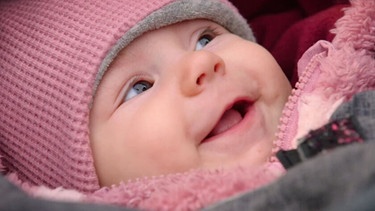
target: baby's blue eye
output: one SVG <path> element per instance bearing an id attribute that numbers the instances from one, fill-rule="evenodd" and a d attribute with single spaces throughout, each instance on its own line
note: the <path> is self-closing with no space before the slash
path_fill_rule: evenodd
<path id="1" fill-rule="evenodd" d="M 153 85 L 153 83 L 146 81 L 142 81 L 144 80 L 140 81 L 139 81 L 133 84 L 131 88 L 130 88 L 126 94 L 125 99 L 125 101 L 129 100 L 134 97 L 135 97 L 140 94 L 146 91 L 152 87 Z"/>
<path id="2" fill-rule="evenodd" d="M 202 49 L 209 43 L 214 39 L 214 36 L 207 34 L 205 34 L 203 35 L 199 38 L 195 47 L 196 52 L 197 51 Z"/>

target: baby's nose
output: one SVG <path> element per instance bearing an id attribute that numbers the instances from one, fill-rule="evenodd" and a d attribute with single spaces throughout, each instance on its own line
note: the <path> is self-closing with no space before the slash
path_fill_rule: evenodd
<path id="1" fill-rule="evenodd" d="M 215 54 L 208 51 L 196 51 L 189 53 L 181 59 L 181 62 L 179 63 L 180 79 L 180 83 L 181 91 L 184 95 L 189 96 L 193 96 L 198 94 L 202 92 L 209 84 L 213 82 L 216 77 L 224 76 L 225 72 L 225 64 L 222 58 Z"/>

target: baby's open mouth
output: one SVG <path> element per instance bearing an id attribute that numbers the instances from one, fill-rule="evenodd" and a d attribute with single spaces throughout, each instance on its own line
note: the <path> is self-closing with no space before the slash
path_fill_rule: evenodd
<path id="1" fill-rule="evenodd" d="M 251 102 L 245 100 L 241 100 L 233 104 L 233 106 L 229 108 L 229 109 L 225 111 L 213 129 L 204 140 L 204 141 L 214 136 L 218 135 L 227 131 L 242 121 L 242 120 L 248 111 L 250 106 L 251 106 Z"/>

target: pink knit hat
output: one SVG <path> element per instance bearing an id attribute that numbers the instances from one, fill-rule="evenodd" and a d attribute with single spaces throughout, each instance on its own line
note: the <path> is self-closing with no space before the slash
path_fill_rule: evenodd
<path id="1" fill-rule="evenodd" d="M 88 128 L 90 108 L 96 88 L 109 65 L 119 51 L 144 32 L 185 20 L 199 18 L 210 19 L 224 26 L 229 30 L 249 40 L 254 40 L 251 29 L 233 6 L 225 0 L 92 0 L 88 1 L 74 0 L 19 0 L 17 1 L 0 1 L 0 144 L 0 154 L 8 173 L 16 173 L 20 179 L 33 185 L 45 185 L 52 188 L 58 187 L 71 188 L 85 192 L 91 192 L 100 188 L 95 170 L 90 145 Z"/>

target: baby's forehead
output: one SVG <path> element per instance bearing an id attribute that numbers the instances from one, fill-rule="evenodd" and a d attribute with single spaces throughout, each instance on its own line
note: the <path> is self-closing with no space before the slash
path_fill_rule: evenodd
<path id="1" fill-rule="evenodd" d="M 115 59 L 120 58 L 142 58 L 143 52 L 149 51 L 155 43 L 164 43 L 168 44 L 168 38 L 171 37 L 162 36 L 167 34 L 172 36 L 179 37 L 179 39 L 189 39 L 192 33 L 196 32 L 196 30 L 211 26 L 221 27 L 223 29 L 225 28 L 213 21 L 205 19 L 195 19 L 191 20 L 187 20 L 161 27 L 160 28 L 148 31 L 137 37 L 119 52 Z"/>

